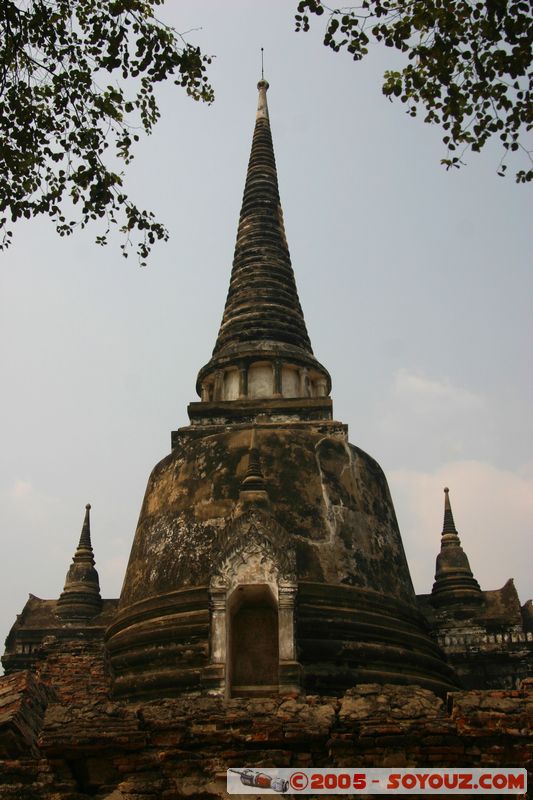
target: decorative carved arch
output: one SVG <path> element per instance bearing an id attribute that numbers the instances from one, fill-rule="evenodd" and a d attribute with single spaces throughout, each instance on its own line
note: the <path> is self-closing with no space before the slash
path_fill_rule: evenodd
<path id="1" fill-rule="evenodd" d="M 219 563 L 211 578 L 211 586 L 224 587 L 229 588 L 236 583 L 243 566 L 251 562 L 258 567 L 258 578 L 262 577 L 265 582 L 296 581 L 296 561 L 295 550 L 291 546 L 288 534 L 273 516 L 260 509 L 253 509 L 245 512 L 234 519 L 223 529 L 218 538 Z M 266 579 L 270 572 L 270 579 Z"/>
<path id="2" fill-rule="evenodd" d="M 296 691 L 298 683 L 299 667 L 296 662 L 296 649 L 294 635 L 294 608 L 297 589 L 296 574 L 296 555 L 288 534 L 272 515 L 261 509 L 255 508 L 244 512 L 230 522 L 220 533 L 217 540 L 219 557 L 213 571 L 210 582 L 211 628 L 210 641 L 211 663 L 206 672 L 206 678 L 215 692 L 228 694 L 230 690 L 230 678 L 228 670 L 229 644 L 231 622 L 230 599 L 238 588 L 254 585 L 268 585 L 277 603 L 279 646 L 279 691 Z"/>

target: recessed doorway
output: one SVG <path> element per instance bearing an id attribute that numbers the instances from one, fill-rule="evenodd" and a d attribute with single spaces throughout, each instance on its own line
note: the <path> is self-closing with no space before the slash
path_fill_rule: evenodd
<path id="1" fill-rule="evenodd" d="M 228 605 L 229 617 L 229 649 L 230 657 L 228 681 L 230 696 L 254 696 L 277 693 L 279 689 L 279 630 L 277 602 L 269 586 L 265 584 L 237 586 L 229 599 Z"/>

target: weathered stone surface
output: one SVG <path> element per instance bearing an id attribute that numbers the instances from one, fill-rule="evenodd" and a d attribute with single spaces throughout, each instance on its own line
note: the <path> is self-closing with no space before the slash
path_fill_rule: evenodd
<path id="1" fill-rule="evenodd" d="M 44 753 L 63 755 L 80 750 L 86 753 L 95 750 L 100 752 L 109 747 L 116 748 L 117 744 L 124 750 L 138 750 L 146 744 L 146 735 L 136 710 L 103 700 L 91 703 L 62 705 L 51 705 L 46 712 L 40 739 L 40 746 Z"/>
<path id="2" fill-rule="evenodd" d="M 246 549 L 251 538 L 250 525 L 238 525 L 245 517 L 273 552 L 270 584 L 282 577 L 297 584 L 295 642 L 299 652 L 303 684 L 308 691 L 336 693 L 353 684 L 378 679 L 420 683 L 442 693 L 456 685 L 452 672 L 445 665 L 440 651 L 426 634 L 424 621 L 419 613 L 386 480 L 376 461 L 347 442 L 344 431 L 328 424 L 282 425 L 266 422 L 255 425 L 255 445 L 260 453 L 263 484 L 269 499 L 268 507 L 245 513 L 241 499 L 241 484 L 247 472 L 251 430 L 247 426 L 187 439 L 154 469 L 149 482 L 123 586 L 118 614 L 108 630 L 107 639 L 117 696 L 154 696 L 200 688 L 209 663 L 210 592 L 213 580 L 219 576 L 228 552 L 241 552 L 239 563 L 250 560 Z M 291 551 L 295 555 L 292 575 L 283 563 Z M 267 582 L 247 576 L 243 583 Z"/>
<path id="3" fill-rule="evenodd" d="M 46 667 L 44 663 L 49 662 L 50 667 L 56 657 L 63 658 L 82 651 L 88 652 L 96 648 L 101 654 L 104 633 L 116 614 L 118 599 L 103 599 L 100 613 L 91 619 L 75 620 L 64 619 L 58 613 L 58 600 L 45 600 L 30 594 L 22 612 L 17 618 L 6 640 L 6 649 L 1 661 L 7 674 L 21 670 L 30 669 L 37 672 Z M 102 658 L 100 658 L 98 669 L 102 669 Z"/>
<path id="4" fill-rule="evenodd" d="M 380 766 L 530 766 L 533 762 L 533 735 L 530 723 L 531 685 L 511 692 L 457 692 L 449 696 L 448 711 L 440 699 L 421 687 L 371 684 L 356 687 L 337 700 L 316 696 L 285 698 L 232 699 L 226 702 L 216 697 L 183 698 L 137 702 L 83 701 L 66 706 L 53 702 L 47 706 L 38 754 L 0 761 L 0 799 L 9 800 L 81 800 L 88 795 L 113 800 L 174 800 L 187 797 L 192 800 L 225 798 L 225 770 L 232 766 L 329 766 L 333 767 Z"/>
<path id="5" fill-rule="evenodd" d="M 53 692 L 28 671 L 22 671 L 13 675 L 0 677 L 0 759 L 26 753 L 33 754 L 37 753 L 37 739 L 42 723 L 45 710 L 48 704 L 54 696 Z"/>
<path id="6" fill-rule="evenodd" d="M 76 704 L 86 699 L 92 702 L 107 696 L 109 692 L 110 678 L 106 667 L 104 645 L 101 637 L 85 639 L 81 637 L 73 639 L 57 640 L 47 648 L 47 657 L 36 664 L 36 672 L 44 683 L 53 687 L 59 700 L 66 705 L 71 703 Z"/>
<path id="7" fill-rule="evenodd" d="M 511 689 L 531 675 L 533 656 L 533 634 L 524 623 L 524 618 L 514 583 L 511 578 L 501 589 L 480 592 L 479 602 L 473 605 L 458 603 L 433 607 L 433 595 L 419 595 L 417 599 L 420 610 L 428 621 L 433 636 L 445 653 L 448 661 L 452 665 L 464 688 L 471 689 L 482 688 Z"/>
<path id="8" fill-rule="evenodd" d="M 364 719 L 396 721 L 413 721 L 419 718 L 429 719 L 440 715 L 443 703 L 434 693 L 416 686 L 408 687 L 389 685 L 371 684 L 364 687 L 357 687 L 347 691 L 342 700 L 339 715 L 340 722 L 352 723 Z"/>

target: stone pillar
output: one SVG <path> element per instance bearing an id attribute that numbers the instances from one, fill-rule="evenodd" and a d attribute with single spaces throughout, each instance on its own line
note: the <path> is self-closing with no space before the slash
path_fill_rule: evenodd
<path id="1" fill-rule="evenodd" d="M 295 601 L 297 590 L 297 583 L 290 581 L 280 581 L 278 585 L 278 615 L 279 637 L 279 693 L 291 693 L 300 691 L 301 675 L 301 666 L 296 660 L 295 625 Z"/>
<path id="2" fill-rule="evenodd" d="M 223 586 L 216 586 L 211 588 L 210 597 L 210 610 L 211 614 L 210 633 L 210 664 L 203 670 L 202 683 L 207 690 L 214 694 L 224 694 L 226 681 L 227 635 L 227 621 L 226 604 L 227 588 Z"/>
<path id="3" fill-rule="evenodd" d="M 246 399 L 248 392 L 248 368 L 246 364 L 241 363 L 239 366 L 239 399 Z"/>
<path id="4" fill-rule="evenodd" d="M 204 402 L 209 402 L 209 389 L 206 383 L 202 383 L 201 386 L 201 401 Z"/>
<path id="5" fill-rule="evenodd" d="M 280 661 L 285 660 L 293 660 L 295 656 L 294 627 L 294 609 L 297 587 L 296 583 L 285 581 L 281 581 L 278 586 L 279 600 L 278 604 L 279 622 L 279 655 Z"/>
<path id="6" fill-rule="evenodd" d="M 211 590 L 211 632 L 210 641 L 211 663 L 226 663 L 226 651 L 227 647 L 226 640 L 226 588 L 217 588 Z"/>
<path id="7" fill-rule="evenodd" d="M 316 397 L 327 397 L 327 382 L 325 378 L 320 377 L 316 380 L 315 384 L 316 388 Z"/>
<path id="8" fill-rule="evenodd" d="M 215 372 L 215 378 L 213 398 L 214 401 L 218 401 L 222 399 L 224 374 L 222 369 Z"/>
<path id="9" fill-rule="evenodd" d="M 309 397 L 309 388 L 308 369 L 304 367 L 304 368 L 299 369 L 300 387 L 300 397 Z"/>
<path id="10" fill-rule="evenodd" d="M 280 360 L 276 359 L 273 363 L 274 385 L 274 397 L 282 397 L 282 365 Z"/>

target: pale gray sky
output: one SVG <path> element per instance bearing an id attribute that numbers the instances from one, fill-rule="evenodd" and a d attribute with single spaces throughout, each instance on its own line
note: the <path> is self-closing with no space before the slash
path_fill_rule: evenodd
<path id="1" fill-rule="evenodd" d="M 170 228 L 171 242 L 156 247 L 147 269 L 121 258 L 117 242 L 102 250 L 93 243 L 97 229 L 60 240 L 45 220 L 19 225 L 12 248 L 2 256 L 0 311 L 2 384 L 0 492 L 2 537 L 0 635 L 3 639 L 30 592 L 41 597 L 58 597 L 80 532 L 85 502 L 93 503 L 93 543 L 104 597 L 118 596 L 148 475 L 170 448 L 170 431 L 187 423 L 186 404 L 195 398 L 195 375 L 211 354 L 223 309 L 254 122 L 260 46 L 265 48 L 271 120 L 287 234 L 301 300 L 316 356 L 332 373 L 335 417 L 349 424 L 351 441 L 377 458 L 387 474 L 417 592 L 430 591 L 442 522 L 443 486 L 449 484 L 456 522 L 475 574 L 484 589 L 497 588 L 514 575 L 522 602 L 533 595 L 531 572 L 533 509 L 532 334 L 531 189 L 497 177 L 498 148 L 468 158 L 468 167 L 452 174 L 442 170 L 440 132 L 408 117 L 400 104 L 390 104 L 380 93 L 380 73 L 398 62 L 395 53 L 377 48 L 362 65 L 324 48 L 317 33 L 294 34 L 291 1 L 195 2 L 168 3 L 160 15 L 182 31 L 202 27 L 188 37 L 216 56 L 210 73 L 217 97 L 212 108 L 193 103 L 175 86 L 160 89 L 162 117 L 153 136 L 142 142 L 129 173 L 128 188 L 140 204 L 153 209 Z"/>

